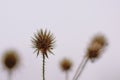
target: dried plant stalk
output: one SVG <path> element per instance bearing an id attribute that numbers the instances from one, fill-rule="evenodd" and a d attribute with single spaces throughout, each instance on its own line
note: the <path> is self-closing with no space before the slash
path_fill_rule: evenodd
<path id="1" fill-rule="evenodd" d="M 87 49 L 87 54 L 86 52 L 85 56 L 77 69 L 77 70 L 72 80 L 77 80 L 78 78 L 81 74 L 88 61 L 88 60 L 92 60 L 93 61 L 98 58 L 100 57 L 101 53 L 103 50 L 107 45 L 108 44 L 104 36 L 100 34 L 98 35 L 97 35 L 92 39 L 91 43 Z"/>
<path id="2" fill-rule="evenodd" d="M 53 53 L 52 50 L 54 47 L 54 43 L 55 43 L 54 39 L 56 38 L 53 37 L 53 33 L 52 35 L 50 31 L 48 33 L 47 30 L 43 31 L 42 29 L 39 31 L 35 34 L 34 33 L 34 38 L 32 38 L 33 48 L 36 50 L 33 52 L 37 52 L 37 56 L 38 56 L 40 52 L 41 52 L 41 53 L 43 57 L 43 67 L 42 65 L 43 71 L 42 72 L 43 76 L 43 80 L 45 80 L 45 57 L 49 58 L 48 57 L 48 53 L 47 52 Z"/>

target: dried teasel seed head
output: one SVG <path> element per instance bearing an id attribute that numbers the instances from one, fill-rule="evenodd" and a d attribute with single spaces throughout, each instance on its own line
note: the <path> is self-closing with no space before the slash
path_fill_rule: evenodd
<path id="1" fill-rule="evenodd" d="M 70 70 L 72 66 L 72 62 L 69 60 L 65 58 L 66 59 L 64 59 L 60 62 L 60 66 L 63 71 L 66 71 Z"/>
<path id="2" fill-rule="evenodd" d="M 6 69 L 11 70 L 13 69 L 18 65 L 19 61 L 18 57 L 16 52 L 12 50 L 9 50 L 8 52 L 7 50 L 3 56 L 3 64 Z"/>
<path id="3" fill-rule="evenodd" d="M 52 50 L 54 47 L 55 39 L 52 33 L 51 35 L 51 32 L 46 30 L 44 32 L 43 29 L 40 29 L 35 35 L 34 33 L 34 37 L 32 39 L 33 47 L 35 50 L 36 53 L 37 51 L 37 55 L 38 57 L 40 51 L 41 53 L 41 54 L 46 56 L 48 59 L 48 55 L 47 52 L 53 53 Z"/>
<path id="4" fill-rule="evenodd" d="M 92 40 L 91 44 L 97 43 L 101 45 L 101 48 L 107 45 L 107 41 L 104 35 L 102 34 L 99 34 L 95 35 L 95 36 Z"/>
<path id="5" fill-rule="evenodd" d="M 87 50 L 87 55 L 90 59 L 94 59 L 99 57 L 101 53 L 102 50 L 103 52 L 103 50 L 106 46 L 107 45 L 107 41 L 104 35 L 100 34 L 98 35 L 96 35 L 92 40 Z"/>

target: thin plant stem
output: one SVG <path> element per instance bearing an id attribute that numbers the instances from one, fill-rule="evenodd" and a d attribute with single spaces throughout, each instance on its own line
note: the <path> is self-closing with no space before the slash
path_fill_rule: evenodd
<path id="1" fill-rule="evenodd" d="M 74 76 L 72 80 L 74 80 L 79 72 L 82 65 L 84 63 L 85 57 L 84 57 L 78 67 Z"/>
<path id="2" fill-rule="evenodd" d="M 65 74 L 67 75 L 65 75 L 66 79 L 67 80 L 68 80 L 69 75 L 68 77 L 68 72 L 67 70 Z"/>
<path id="3" fill-rule="evenodd" d="M 79 79 L 78 78 L 81 74 L 86 65 L 88 61 L 88 56 L 85 60 L 84 64 L 82 65 L 84 66 L 82 66 L 80 71 L 76 77 L 76 79 L 75 80 Z"/>
<path id="4" fill-rule="evenodd" d="M 89 59 L 87 56 L 85 56 L 77 69 L 77 70 L 73 78 L 73 80 L 77 80 L 81 74 L 82 72 L 85 67 L 85 66 L 87 63 Z"/>
<path id="5" fill-rule="evenodd" d="M 45 55 L 43 53 L 43 70 L 42 68 L 43 72 L 42 71 L 43 74 L 43 80 L 45 80 Z"/>
<path id="6" fill-rule="evenodd" d="M 11 71 L 12 70 L 8 71 L 8 80 L 12 80 L 12 72 Z"/>

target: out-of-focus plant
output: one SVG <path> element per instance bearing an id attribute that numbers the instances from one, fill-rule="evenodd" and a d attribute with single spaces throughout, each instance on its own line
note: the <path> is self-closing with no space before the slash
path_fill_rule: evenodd
<path id="1" fill-rule="evenodd" d="M 42 29 L 41 29 L 35 34 L 34 35 L 33 39 L 32 37 L 33 48 L 36 50 L 33 52 L 37 52 L 37 57 L 41 51 L 41 54 L 43 58 L 43 67 L 42 72 L 43 76 L 43 80 L 45 80 L 45 58 L 48 58 L 48 52 L 51 53 L 53 53 L 52 50 L 54 47 L 55 39 L 53 35 L 50 31 L 45 30 L 45 31 Z"/>
<path id="2" fill-rule="evenodd" d="M 17 68 L 17 67 L 19 63 L 19 58 L 16 51 L 12 50 L 9 50 L 5 52 L 2 58 L 3 66 L 4 64 L 5 70 L 6 68 L 9 74 L 9 80 L 11 80 L 12 71 L 16 68 Z"/>
<path id="3" fill-rule="evenodd" d="M 84 57 L 82 61 L 77 69 L 77 70 L 73 78 L 73 80 L 77 80 L 80 75 L 82 72 L 85 66 L 89 59 L 90 60 L 93 62 L 95 59 L 98 59 L 103 51 L 107 45 L 108 44 L 106 39 L 104 35 L 100 34 L 98 34 L 95 36 L 94 37 L 91 42 L 87 49 L 87 52 Z"/>
<path id="4" fill-rule="evenodd" d="M 68 78 L 68 73 L 70 70 L 72 66 L 72 62 L 68 59 L 64 58 L 60 63 L 60 66 L 62 70 L 66 73 L 66 80 L 68 80 L 69 76 Z"/>

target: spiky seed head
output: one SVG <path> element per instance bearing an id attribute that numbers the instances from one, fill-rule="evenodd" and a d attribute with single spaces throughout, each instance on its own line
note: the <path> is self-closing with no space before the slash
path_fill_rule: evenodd
<path id="1" fill-rule="evenodd" d="M 3 56 L 3 63 L 4 67 L 8 70 L 12 70 L 18 65 L 19 61 L 18 56 L 16 52 L 17 51 L 11 50 L 8 51 L 7 50 Z"/>
<path id="2" fill-rule="evenodd" d="M 36 50 L 33 52 L 37 52 L 37 57 L 39 54 L 40 51 L 41 53 L 41 54 L 46 56 L 48 59 L 48 55 L 47 52 L 53 53 L 52 50 L 54 47 L 55 39 L 52 33 L 51 32 L 46 30 L 41 29 L 35 34 L 34 35 L 33 39 L 32 37 L 33 48 Z"/>
<path id="3" fill-rule="evenodd" d="M 101 45 L 97 43 L 93 43 L 95 44 L 90 45 L 88 49 L 88 54 L 89 58 L 97 58 L 99 56 L 100 52 Z"/>
<path id="4" fill-rule="evenodd" d="M 104 36 L 101 34 L 97 35 L 96 35 L 92 40 L 87 50 L 87 55 L 90 59 L 94 60 L 96 58 L 100 56 L 101 52 L 105 47 L 107 45 L 107 41 L 105 37 L 106 36 Z"/>
<path id="5" fill-rule="evenodd" d="M 70 70 L 72 66 L 72 62 L 69 60 L 65 58 L 66 59 L 64 59 L 60 62 L 60 66 L 63 71 L 66 71 Z"/>

